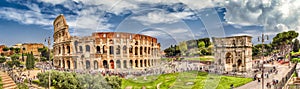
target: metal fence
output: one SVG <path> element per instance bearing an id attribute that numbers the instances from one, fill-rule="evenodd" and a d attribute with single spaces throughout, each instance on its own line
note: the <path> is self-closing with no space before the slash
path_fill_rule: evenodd
<path id="1" fill-rule="evenodd" d="M 297 64 L 293 64 L 291 67 L 293 68 L 284 76 L 279 80 L 278 85 L 277 83 L 274 87 L 274 89 L 283 89 L 285 85 L 288 81 L 290 77 L 291 77 L 294 72 L 296 68 Z"/>

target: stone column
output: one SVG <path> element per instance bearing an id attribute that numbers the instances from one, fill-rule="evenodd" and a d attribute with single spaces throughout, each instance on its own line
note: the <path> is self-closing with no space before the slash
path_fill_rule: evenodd
<path id="1" fill-rule="evenodd" d="M 70 69 L 74 70 L 74 60 L 72 59 L 70 59 Z"/>

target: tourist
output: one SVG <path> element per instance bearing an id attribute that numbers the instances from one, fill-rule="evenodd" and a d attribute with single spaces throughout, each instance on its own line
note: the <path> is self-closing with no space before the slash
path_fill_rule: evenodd
<path id="1" fill-rule="evenodd" d="M 234 89 L 234 87 L 232 83 L 230 86 L 231 89 Z"/>
<path id="2" fill-rule="evenodd" d="M 260 78 L 258 78 L 258 83 L 260 83 Z"/>

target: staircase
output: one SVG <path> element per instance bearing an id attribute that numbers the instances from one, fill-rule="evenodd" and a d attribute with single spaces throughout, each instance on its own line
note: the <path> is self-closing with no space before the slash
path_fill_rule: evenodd
<path id="1" fill-rule="evenodd" d="M 7 76 L 9 75 L 3 72 L 0 72 L 0 75 L 2 79 L 3 89 L 15 89 L 17 86 L 10 76 Z"/>

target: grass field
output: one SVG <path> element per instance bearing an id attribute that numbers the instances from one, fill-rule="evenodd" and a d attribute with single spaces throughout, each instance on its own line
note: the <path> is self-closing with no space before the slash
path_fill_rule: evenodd
<path id="1" fill-rule="evenodd" d="M 175 73 L 168 74 L 164 74 L 156 76 L 151 76 L 147 77 L 147 80 L 144 80 L 144 77 L 137 77 L 136 80 L 132 79 L 123 79 L 122 84 L 122 89 L 124 89 L 127 87 L 132 87 L 132 89 L 142 89 L 140 88 L 145 87 L 148 89 L 156 89 L 156 87 L 160 82 L 160 89 L 203 89 L 204 87 L 208 88 L 225 89 L 230 89 L 230 85 L 233 84 L 235 88 L 236 87 L 243 85 L 252 81 L 252 79 L 250 78 L 244 78 L 227 76 L 219 75 L 215 75 L 209 74 L 205 72 L 200 72 L 193 71 L 189 72 Z"/>
<path id="2" fill-rule="evenodd" d="M 213 61 L 214 59 L 214 57 L 210 56 L 199 56 L 201 57 L 188 58 L 183 59 L 186 60 L 194 60 L 207 61 Z"/>
<path id="3" fill-rule="evenodd" d="M 2 78 L 0 76 L 0 89 L 4 89 L 3 88 Z"/>

